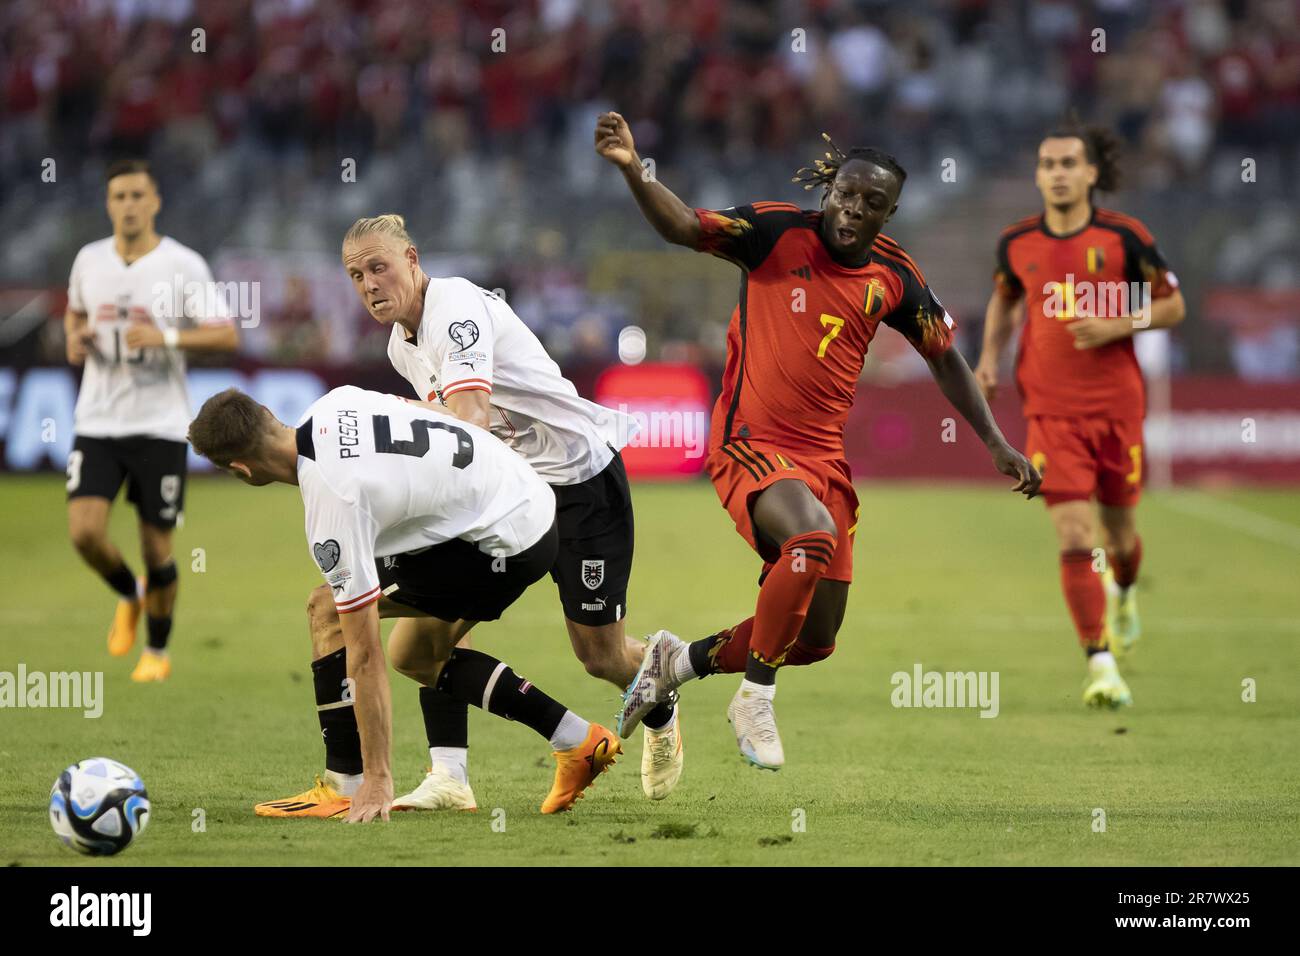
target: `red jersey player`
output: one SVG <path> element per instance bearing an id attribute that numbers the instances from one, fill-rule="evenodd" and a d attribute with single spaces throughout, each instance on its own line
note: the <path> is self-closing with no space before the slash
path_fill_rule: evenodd
<path id="1" fill-rule="evenodd" d="M 653 637 L 639 673 L 625 694 L 619 733 L 628 735 L 645 712 L 686 680 L 718 672 L 744 672 L 745 678 L 727 710 L 743 757 L 760 768 L 777 769 L 785 762 L 772 707 L 778 667 L 814 663 L 831 655 L 846 605 L 858 508 L 841 436 L 869 344 L 882 321 L 901 332 L 927 360 L 940 388 L 986 444 L 998 470 L 1017 479 L 1014 490 L 1034 497 L 1041 479 L 1028 460 L 1005 441 L 953 339 L 953 323 L 906 252 L 879 231 L 894 212 L 906 174 L 892 157 L 872 148 L 830 153 L 800 180 L 823 189 L 821 211 L 805 211 L 784 202 L 759 202 L 719 212 L 692 208 L 644 172 L 627 123 L 616 112 L 600 116 L 594 136 L 597 152 L 620 169 L 644 216 L 665 240 L 730 260 L 742 268 L 740 301 L 730 323 L 724 384 L 712 419 L 708 472 L 738 531 L 766 562 L 754 617 L 689 645 L 663 630 Z"/>
<path id="2" fill-rule="evenodd" d="M 1131 693 L 1120 675 L 1112 651 L 1127 650 L 1140 635 L 1133 587 L 1142 551 L 1133 516 L 1142 486 L 1144 389 L 1131 335 L 1144 328 L 1169 328 L 1184 319 L 1185 306 L 1178 285 L 1146 228 L 1136 219 L 1092 205 L 1094 190 L 1110 191 L 1117 185 L 1116 143 L 1108 131 L 1071 124 L 1050 133 L 1039 146 L 1036 179 L 1045 210 L 1004 229 L 998 247 L 994 291 L 987 307 L 983 351 L 975 375 L 989 398 L 997 388 L 999 360 L 1016 324 L 1015 313 L 1023 300 L 1026 316 L 1016 366 L 1016 378 L 1028 424 L 1027 451 L 1043 475 L 1042 491 L 1059 540 L 1061 585 L 1089 664 L 1083 699 L 1088 705 L 1118 707 L 1131 703 Z M 1098 502 L 1108 562 L 1105 582 L 1096 572 L 1092 551 L 1097 534 L 1092 498 Z"/>

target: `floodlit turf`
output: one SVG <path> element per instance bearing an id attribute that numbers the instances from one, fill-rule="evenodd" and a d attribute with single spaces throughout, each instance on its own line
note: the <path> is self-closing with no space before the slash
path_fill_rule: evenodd
<path id="1" fill-rule="evenodd" d="M 46 478 L 2 481 L 5 595 L 0 670 L 103 670 L 104 714 L 97 721 L 68 710 L 0 710 L 0 864 L 166 865 L 475 864 L 1298 864 L 1300 827 L 1300 600 L 1298 594 L 1300 495 L 1281 491 L 1233 492 L 1214 497 L 1269 519 L 1274 541 L 1233 529 L 1192 506 L 1210 497 L 1193 491 L 1149 495 L 1139 514 L 1146 553 L 1141 611 L 1146 632 L 1137 656 L 1121 663 L 1137 705 L 1121 714 L 1087 712 L 1078 701 L 1084 666 L 1059 592 L 1055 551 L 1043 507 L 992 487 L 864 486 L 853 592 L 836 655 L 816 667 L 783 671 L 776 704 L 788 762 L 779 774 L 749 769 L 739 758 L 724 711 L 738 678 L 717 676 L 685 688 L 683 714 L 687 764 L 679 789 L 661 804 L 643 798 L 638 777 L 641 740 L 566 817 L 539 816 L 553 766 L 545 744 L 526 728 L 471 711 L 471 776 L 481 810 L 475 814 L 400 814 L 388 826 L 257 819 L 251 804 L 306 789 L 324 760 L 313 704 L 303 607 L 318 577 L 303 540 L 301 506 L 294 488 L 250 489 L 221 477 L 192 482 L 187 525 L 177 536 L 181 583 L 172 679 L 164 685 L 136 686 L 127 678 L 135 658 L 109 659 L 103 644 L 114 598 L 77 560 L 65 536 L 62 481 Z M 636 635 L 667 627 L 694 638 L 752 614 L 758 568 L 707 484 L 636 486 L 637 550 L 629 625 Z M 151 823 L 137 844 L 113 860 L 88 860 L 61 846 L 47 824 L 47 790 L 66 764 L 97 754 L 119 759 L 142 773 L 153 804 Z M 547 579 L 475 640 L 590 719 L 613 721 L 617 691 L 586 676 L 569 648 L 553 586 Z M 925 670 L 999 672 L 1000 714 L 985 720 L 974 710 L 894 709 L 890 676 L 919 662 Z M 415 785 L 427 761 L 415 685 L 394 674 L 396 785 Z M 133 513 L 120 501 L 112 527 L 138 569 Z M 1246 677 L 1256 682 L 1256 703 L 1241 700 Z"/>

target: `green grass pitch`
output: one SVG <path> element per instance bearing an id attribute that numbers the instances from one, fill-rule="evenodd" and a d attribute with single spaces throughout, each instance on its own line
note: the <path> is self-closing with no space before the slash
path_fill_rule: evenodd
<path id="1" fill-rule="evenodd" d="M 853 590 L 836 654 L 818 667 L 783 670 L 776 704 L 788 765 L 776 774 L 743 765 L 724 715 L 737 678 L 713 677 L 684 689 L 686 769 L 678 790 L 661 804 L 645 800 L 639 786 L 639 731 L 622 760 L 568 816 L 543 817 L 536 811 L 552 777 L 547 747 L 529 730 L 472 710 L 470 768 L 480 811 L 475 814 L 402 814 L 386 826 L 257 819 L 250 806 L 306 788 L 323 761 L 309 672 L 304 600 L 319 578 L 304 545 L 301 505 L 294 488 L 249 489 L 221 477 L 192 481 L 186 526 L 176 536 L 181 585 L 170 682 L 136 686 L 127 677 L 135 658 L 110 659 L 103 644 L 113 597 L 78 561 L 65 537 L 62 480 L 51 477 L 3 480 L 5 592 L 0 671 L 103 670 L 105 710 L 98 720 L 72 710 L 0 709 L 0 863 L 25 865 L 1036 864 L 1300 864 L 1300 658 L 1299 495 L 1282 491 L 1149 493 L 1138 514 L 1146 552 L 1141 607 L 1145 633 L 1138 653 L 1121 664 L 1137 705 L 1120 714 L 1089 712 L 1079 704 L 1083 664 L 1059 590 L 1055 549 L 1043 507 L 993 487 L 864 485 Z M 637 548 L 628 628 L 639 635 L 665 626 L 690 639 L 752 614 L 759 563 L 736 535 L 708 484 L 636 486 Z M 152 801 L 152 820 L 138 843 L 116 859 L 88 860 L 61 846 L 47 823 L 48 788 L 65 765 L 96 754 L 117 758 L 142 773 Z M 500 621 L 475 632 L 476 643 L 588 718 L 612 721 L 618 692 L 586 676 L 570 651 L 553 585 L 544 579 Z M 1000 714 L 983 720 L 975 710 L 893 708 L 890 677 L 919 663 L 927 670 L 999 672 Z M 427 761 L 415 685 L 394 674 L 394 769 L 399 789 L 416 783 Z M 113 534 L 138 568 L 133 512 L 119 500 Z M 1247 530 L 1222 517 L 1234 508 L 1262 517 Z M 1256 702 L 1242 701 L 1246 678 L 1255 681 Z"/>

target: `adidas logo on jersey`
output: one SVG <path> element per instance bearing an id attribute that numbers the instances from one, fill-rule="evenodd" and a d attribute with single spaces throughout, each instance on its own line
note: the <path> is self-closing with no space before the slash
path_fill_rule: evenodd
<path id="1" fill-rule="evenodd" d="M 793 270 L 792 269 L 790 274 L 794 275 L 806 280 L 811 279 L 811 266 L 806 265 Z"/>

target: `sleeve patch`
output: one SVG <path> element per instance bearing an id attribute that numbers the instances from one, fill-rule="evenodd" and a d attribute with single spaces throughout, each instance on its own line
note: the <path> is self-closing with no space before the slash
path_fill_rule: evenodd
<path id="1" fill-rule="evenodd" d="M 478 341 L 480 334 L 478 325 L 472 320 L 466 320 L 448 325 L 448 336 L 458 347 L 462 352 L 469 349 Z"/>

